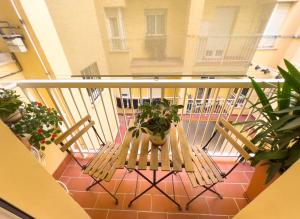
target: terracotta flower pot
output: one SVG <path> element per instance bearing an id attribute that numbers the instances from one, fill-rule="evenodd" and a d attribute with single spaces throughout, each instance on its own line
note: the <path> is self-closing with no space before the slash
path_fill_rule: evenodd
<path id="1" fill-rule="evenodd" d="M 165 132 L 165 136 L 164 138 L 160 138 L 162 137 L 158 134 L 159 135 L 153 135 L 153 133 L 152 132 L 148 130 L 149 136 L 150 141 L 155 145 L 160 146 L 164 145 L 165 141 L 166 142 L 168 134 L 169 134 L 170 129 L 166 131 Z"/>
<path id="2" fill-rule="evenodd" d="M 281 175 L 279 172 L 275 174 L 275 175 L 271 181 L 269 183 L 265 184 L 265 181 L 267 177 L 267 173 L 268 165 L 262 165 L 263 163 L 262 161 L 255 166 L 255 170 L 248 187 L 245 193 L 244 193 L 248 200 L 251 201 L 254 199 L 263 191 L 270 185 Z"/>

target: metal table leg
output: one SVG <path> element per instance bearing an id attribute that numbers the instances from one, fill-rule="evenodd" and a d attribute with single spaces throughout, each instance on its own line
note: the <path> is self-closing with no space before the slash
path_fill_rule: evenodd
<path id="1" fill-rule="evenodd" d="M 153 179 L 152 181 L 139 171 L 140 170 L 134 169 L 135 172 L 142 177 L 151 184 L 150 186 L 138 195 L 133 199 L 132 199 L 128 205 L 130 208 L 134 201 L 135 201 L 143 195 L 152 188 L 154 187 L 155 188 L 159 191 L 166 197 L 176 205 L 180 211 L 182 210 L 181 205 L 174 199 L 158 187 L 157 184 L 158 184 L 170 175 L 175 173 L 176 172 L 172 171 L 167 174 L 160 179 L 158 181 L 156 178 L 156 170 L 153 171 Z"/>

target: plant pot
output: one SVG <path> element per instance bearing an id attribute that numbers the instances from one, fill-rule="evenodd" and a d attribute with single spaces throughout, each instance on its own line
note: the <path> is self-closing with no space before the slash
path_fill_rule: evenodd
<path id="1" fill-rule="evenodd" d="M 165 144 L 164 143 L 167 141 L 167 137 L 169 133 L 170 129 L 166 131 L 165 132 L 165 138 L 164 136 L 163 140 L 159 134 L 157 135 L 153 135 L 153 133 L 152 132 L 148 130 L 149 136 L 149 138 L 153 145 L 161 146 Z"/>
<path id="2" fill-rule="evenodd" d="M 20 120 L 21 118 L 22 120 L 22 116 L 23 116 L 20 110 L 16 110 L 15 112 L 11 114 L 7 117 L 4 119 L 3 118 L 3 122 L 8 123 L 14 123 Z"/>
<path id="3" fill-rule="evenodd" d="M 247 198 L 249 202 L 256 198 L 256 197 L 270 185 L 281 175 L 280 172 L 276 173 L 272 180 L 269 183 L 265 184 L 265 181 L 267 177 L 267 173 L 268 165 L 261 165 L 265 162 L 260 162 L 255 166 L 255 170 L 248 187 L 245 193 L 244 193 Z"/>

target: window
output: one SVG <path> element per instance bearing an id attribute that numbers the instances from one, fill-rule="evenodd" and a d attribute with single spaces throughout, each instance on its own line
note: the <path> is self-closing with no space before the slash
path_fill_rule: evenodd
<path id="1" fill-rule="evenodd" d="M 85 79 L 98 79 L 100 78 L 100 74 L 98 66 L 96 62 L 93 63 L 82 70 L 81 69 L 82 78 Z M 96 101 L 96 100 L 100 95 L 103 89 L 95 88 L 87 88 L 87 91 L 92 103 Z"/>
<path id="2" fill-rule="evenodd" d="M 110 37 L 111 47 L 113 51 L 120 50 L 126 50 L 127 48 L 126 44 L 125 35 L 123 24 L 122 13 L 120 8 L 110 8 L 105 10 L 106 12 L 107 21 L 109 37 Z"/>
<path id="3" fill-rule="evenodd" d="M 287 16 L 291 5 L 291 3 L 277 3 L 268 22 L 264 31 L 262 39 L 261 39 L 259 44 L 259 48 L 273 48 L 275 44 L 276 40 L 280 33 L 280 31 Z"/>
<path id="4" fill-rule="evenodd" d="M 146 10 L 145 14 L 146 16 L 146 35 L 149 36 L 160 36 L 165 35 L 166 23 L 166 10 L 162 9 L 158 9 L 156 10 Z"/>

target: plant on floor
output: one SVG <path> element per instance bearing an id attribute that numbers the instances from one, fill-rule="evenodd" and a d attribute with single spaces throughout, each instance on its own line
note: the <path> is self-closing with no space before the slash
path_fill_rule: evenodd
<path id="1" fill-rule="evenodd" d="M 180 121 L 178 114 L 178 110 L 183 108 L 183 105 L 170 104 L 170 101 L 166 100 L 167 99 L 162 99 L 162 101 L 156 103 L 154 102 L 150 103 L 146 103 L 140 106 L 139 106 L 135 121 L 134 126 L 129 128 L 129 131 L 132 131 L 132 137 L 138 137 L 142 133 L 148 133 L 151 135 L 157 135 L 164 139 L 166 135 L 166 132 L 170 129 L 172 122 L 176 123 Z"/>
<path id="2" fill-rule="evenodd" d="M 29 137 L 29 143 L 33 146 L 39 150 L 45 150 L 45 145 L 51 144 L 57 136 L 61 131 L 59 127 L 62 123 L 62 118 L 58 114 L 56 110 L 51 108 L 48 108 L 40 103 L 36 102 L 32 102 L 28 104 L 25 104 L 23 110 L 23 116 L 21 120 L 16 123 L 10 125 L 11 130 L 17 135 L 21 137 Z"/>
<path id="3" fill-rule="evenodd" d="M 251 77 L 252 84 L 259 98 L 258 102 L 251 105 L 255 110 L 262 113 L 263 119 L 245 122 L 247 125 L 243 131 L 252 130 L 251 133 L 256 135 L 252 140 L 253 143 L 257 145 L 259 150 L 251 160 L 253 166 L 262 161 L 267 165 L 268 165 L 266 183 L 270 182 L 276 173 L 285 171 L 287 169 L 296 161 L 300 158 L 300 73 L 289 61 L 284 60 L 287 70 L 287 71 L 278 66 L 278 70 L 285 81 L 282 85 L 278 83 L 277 88 L 277 94 L 271 97 L 267 97 L 264 92 L 255 80 Z"/>
<path id="4" fill-rule="evenodd" d="M 22 104 L 22 102 L 19 98 L 20 96 L 16 94 L 16 91 L 2 88 L 0 88 L 0 118 L 5 121 L 9 119 L 19 108 Z"/>

